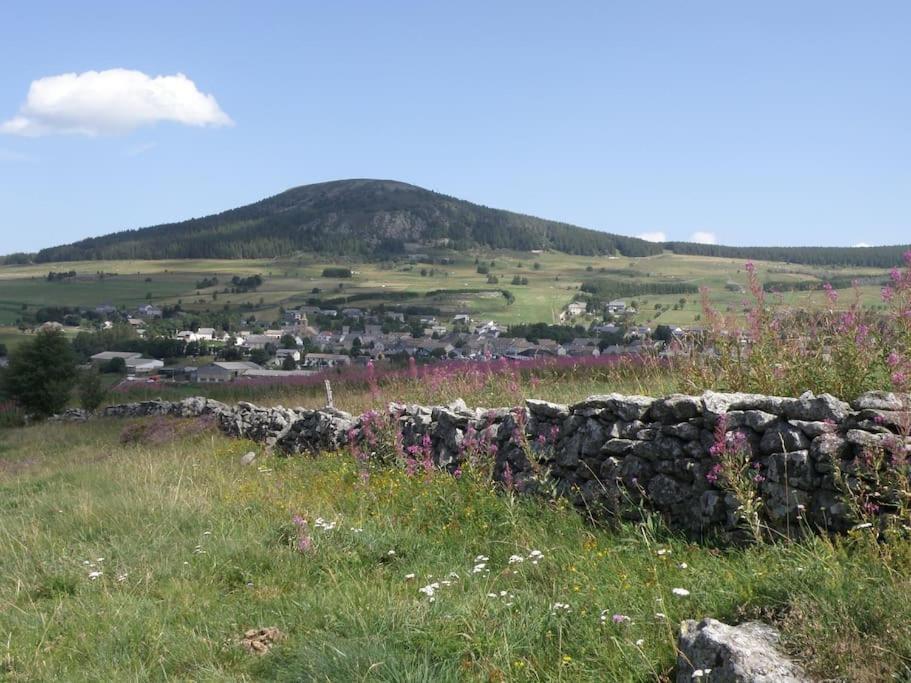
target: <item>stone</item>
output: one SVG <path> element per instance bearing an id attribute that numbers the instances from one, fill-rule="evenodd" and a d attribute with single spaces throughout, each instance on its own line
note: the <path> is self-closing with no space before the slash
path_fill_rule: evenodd
<path id="1" fill-rule="evenodd" d="M 708 618 L 699 622 L 688 620 L 682 623 L 678 644 L 676 683 L 689 683 L 701 679 L 718 683 L 809 683 L 810 679 L 800 665 L 788 658 L 780 649 L 780 634 L 774 627 L 758 622 L 749 622 L 736 626 L 730 626 L 714 619 Z"/>
<path id="2" fill-rule="evenodd" d="M 650 397 L 634 395 L 627 396 L 615 393 L 603 395 L 593 395 L 578 403 L 571 406 L 571 411 L 588 408 L 603 408 L 614 414 L 622 421 L 628 421 L 641 420 L 648 411 L 655 399 Z"/>
<path id="3" fill-rule="evenodd" d="M 789 423 L 801 430 L 807 436 L 812 439 L 824 434 L 836 431 L 836 426 L 834 422 L 818 421 L 807 421 L 795 419 L 790 419 Z"/>
<path id="4" fill-rule="evenodd" d="M 656 401 L 651 405 L 650 412 L 652 419 L 667 424 L 681 423 L 702 414 L 703 410 L 702 400 L 696 397 L 680 394 L 674 394 Z"/>
<path id="5" fill-rule="evenodd" d="M 761 474 L 769 481 L 808 490 L 812 488 L 814 475 L 814 471 L 808 451 L 802 450 L 782 453 L 776 453 L 768 456 L 762 461 L 763 465 Z"/>
<path id="6" fill-rule="evenodd" d="M 821 394 L 817 396 L 808 391 L 795 399 L 786 399 L 783 403 L 784 414 L 787 418 L 811 421 L 823 421 L 827 420 L 842 421 L 847 417 L 850 411 L 850 405 L 828 394 Z"/>
<path id="7" fill-rule="evenodd" d="M 810 441 L 801 430 L 785 422 L 780 422 L 765 431 L 759 445 L 761 453 L 768 454 L 809 449 Z"/>
<path id="8" fill-rule="evenodd" d="M 782 404 L 786 399 L 779 397 L 745 393 L 723 393 L 711 391 L 707 391 L 702 394 L 701 398 L 704 408 L 704 412 L 712 421 L 722 414 L 731 411 L 759 410 L 777 415 L 782 415 Z"/>
<path id="9" fill-rule="evenodd" d="M 690 422 L 685 422 L 679 424 L 665 425 L 660 429 L 663 434 L 681 439 L 685 441 L 694 441 L 700 438 L 700 427 Z"/>
<path id="10" fill-rule="evenodd" d="M 741 427 L 747 427 L 758 432 L 762 432 L 778 420 L 778 416 L 759 410 L 747 410 L 743 411 L 730 411 L 725 414 L 726 426 L 729 429 Z"/>
<path id="11" fill-rule="evenodd" d="M 810 450 L 811 460 L 816 471 L 822 473 L 832 473 L 836 463 L 841 463 L 850 453 L 849 445 L 845 439 L 833 433 L 821 435 L 813 440 Z"/>
<path id="12" fill-rule="evenodd" d="M 665 474 L 656 474 L 648 483 L 646 488 L 650 497 L 654 504 L 660 508 L 667 508 L 683 501 L 687 496 L 687 492 L 684 486 L 671 477 Z"/>
<path id="13" fill-rule="evenodd" d="M 601 452 L 610 455 L 623 455 L 629 452 L 636 442 L 634 440 L 614 438 L 605 442 L 601 449 Z"/>
<path id="14" fill-rule="evenodd" d="M 863 394 L 853 401 L 851 405 L 854 409 L 859 411 L 866 410 L 901 411 L 905 409 L 905 403 L 901 397 L 893 392 L 879 391 L 870 391 Z"/>
<path id="15" fill-rule="evenodd" d="M 553 403 L 546 401 L 534 399 L 527 399 L 525 403 L 530 413 L 538 417 L 548 418 L 554 420 L 562 420 L 569 416 L 569 409 L 567 405 Z"/>
<path id="16" fill-rule="evenodd" d="M 246 466 L 251 464 L 256 458 L 256 453 L 252 451 L 249 451 L 240 458 L 240 464 Z"/>

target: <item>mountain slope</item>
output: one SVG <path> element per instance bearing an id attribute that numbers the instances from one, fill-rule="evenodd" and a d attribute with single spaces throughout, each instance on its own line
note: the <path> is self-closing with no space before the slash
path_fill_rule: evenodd
<path id="1" fill-rule="evenodd" d="M 579 255 L 620 254 L 634 257 L 661 253 L 662 246 L 634 238 L 616 235 L 496 209 L 492 209 L 394 180 L 343 180 L 298 187 L 250 205 L 191 220 L 110 234 L 40 251 L 35 258 L 38 262 L 99 259 L 226 258 L 257 258 L 287 255 L 300 251 L 363 257 L 403 253 L 405 242 L 426 245 L 445 244 L 457 249 L 479 246 L 523 250 L 548 248 Z"/>

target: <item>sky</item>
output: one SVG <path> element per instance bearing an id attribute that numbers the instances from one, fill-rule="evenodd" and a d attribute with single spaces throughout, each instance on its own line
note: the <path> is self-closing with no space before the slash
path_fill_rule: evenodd
<path id="1" fill-rule="evenodd" d="M 342 178 L 398 179 L 483 204 L 621 234 L 737 245 L 873 245 L 911 242 L 911 2 L 782 1 L 498 2 L 242 2 L 54 3 L 4 2 L 0 17 L 0 252 L 29 251 L 104 233 L 200 216 L 248 203 L 298 185 Z"/>

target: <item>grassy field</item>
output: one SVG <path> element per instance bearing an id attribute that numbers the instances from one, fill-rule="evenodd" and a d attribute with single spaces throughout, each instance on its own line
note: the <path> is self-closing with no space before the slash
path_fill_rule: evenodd
<path id="1" fill-rule="evenodd" d="M 224 308 L 252 307 L 257 318 L 268 322 L 276 317 L 280 306 L 291 307 L 303 304 L 317 287 L 323 300 L 349 296 L 371 297 L 351 304 L 357 306 L 390 301 L 392 293 L 411 292 L 418 296 L 404 302 L 436 306 L 448 312 L 468 311 L 478 319 L 491 318 L 506 324 L 522 322 L 556 322 L 563 307 L 573 299 L 583 281 L 603 276 L 641 283 L 683 283 L 711 289 L 713 299 L 723 309 L 740 310 L 744 294 L 725 288 L 729 283 L 744 284 L 744 261 L 668 254 L 643 258 L 591 258 L 552 253 L 497 252 L 459 255 L 454 264 L 440 265 L 413 264 L 388 270 L 377 264 L 326 264 L 302 258 L 264 260 L 106 261 L 0 267 L 0 325 L 12 325 L 22 314 L 23 304 L 32 310 L 46 305 L 95 306 L 103 303 L 132 308 L 148 301 L 160 304 L 180 304 L 188 311 L 218 311 Z M 693 324 L 700 313 L 698 294 L 625 297 L 636 300 L 639 307 L 638 323 Z M 830 277 L 883 276 L 881 271 L 858 269 L 823 269 L 774 263 L 757 263 L 762 278 L 783 281 L 825 280 Z M 260 273 L 266 281 L 257 291 L 244 294 L 212 294 L 224 288 L 233 275 L 243 276 Z M 788 293 L 781 297 L 784 304 L 802 307 L 818 305 L 822 300 L 822 293 Z M 349 281 L 321 277 L 326 265 L 351 266 L 357 273 Z M 76 270 L 77 278 L 61 282 L 46 282 L 47 271 Z M 497 285 L 487 284 L 487 276 L 477 273 L 476 256 L 500 279 Z M 876 304 L 879 287 L 862 287 L 864 303 Z M 218 286 L 200 290 L 195 286 L 202 277 L 219 276 Z M 516 298 L 511 306 L 498 291 L 507 288 Z M 529 279 L 527 285 L 511 285 L 515 275 Z M 98 278 L 97 272 L 117 274 Z"/>
<path id="2" fill-rule="evenodd" d="M 191 423 L 161 423 L 137 443 L 121 443 L 128 421 L 102 421 L 83 426 L 45 425 L 0 434 L 0 577 L 0 669 L 5 680 L 545 681 L 667 681 L 672 671 L 678 621 L 709 616 L 733 622 L 760 617 L 781 627 L 785 646 L 816 673 L 840 680 L 875 681 L 911 675 L 911 602 L 907 598 L 911 546 L 883 548 L 861 534 L 835 543 L 823 539 L 722 550 L 667 534 L 658 522 L 609 529 L 596 527 L 559 503 L 517 499 L 495 491 L 476 473 L 409 477 L 398 471 L 373 470 L 368 483 L 359 479 L 353 461 L 344 455 L 289 459 L 261 457 L 250 467 L 240 466 L 238 457 L 256 445 L 229 439 Z M 285 636 L 266 656 L 249 655 L 237 642 L 248 629 L 276 626 Z M 419 589 L 437 582 L 433 601 Z M 291 522 L 296 514 L 309 522 L 305 530 Z M 690 596 L 678 598 L 673 588 L 686 588 Z"/>

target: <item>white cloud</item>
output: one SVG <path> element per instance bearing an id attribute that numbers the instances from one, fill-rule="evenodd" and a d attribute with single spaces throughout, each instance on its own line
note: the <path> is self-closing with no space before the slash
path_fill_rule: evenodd
<path id="1" fill-rule="evenodd" d="M 704 231 L 696 231 L 690 237 L 690 242 L 701 244 L 711 244 L 709 245 L 717 244 L 717 238 L 716 233 Z"/>
<path id="2" fill-rule="evenodd" d="M 637 237 L 640 239 L 651 242 L 666 242 L 667 238 L 666 233 L 662 231 L 657 231 L 653 232 L 647 232 L 638 234 Z"/>
<path id="3" fill-rule="evenodd" d="M 873 246 L 869 244 L 864 242 L 859 242 L 861 243 L 854 244 L 853 247 L 858 248 L 863 248 L 869 247 Z"/>
<path id="4" fill-rule="evenodd" d="M 199 91 L 194 82 L 182 74 L 151 77 L 139 71 L 123 69 L 112 69 L 45 77 L 32 82 L 25 102 L 16 116 L 0 124 L 0 132 L 28 136 L 37 136 L 57 133 L 95 135 L 126 133 L 140 126 L 166 121 L 194 126 L 231 125 L 232 121 L 221 109 L 213 96 Z"/>

